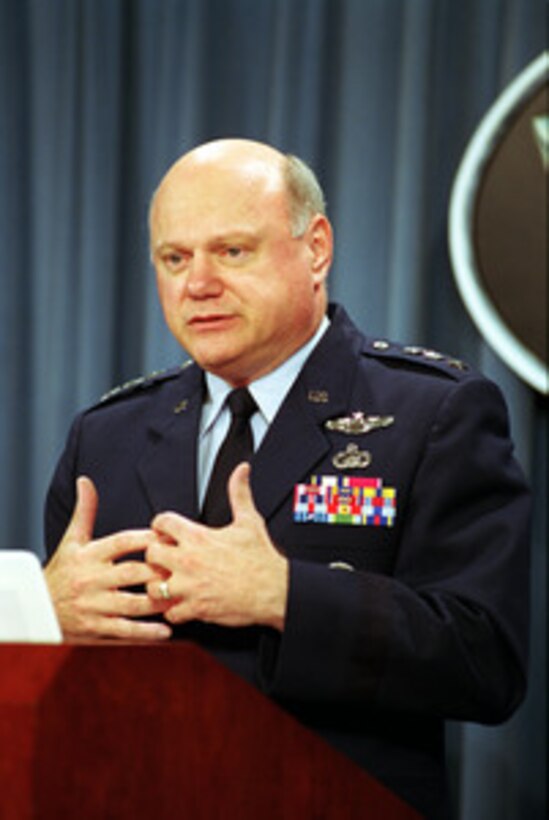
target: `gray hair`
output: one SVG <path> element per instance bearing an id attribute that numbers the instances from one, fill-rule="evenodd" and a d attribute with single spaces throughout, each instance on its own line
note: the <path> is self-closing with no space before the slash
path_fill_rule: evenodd
<path id="1" fill-rule="evenodd" d="M 312 217 L 318 213 L 325 215 L 326 211 L 325 198 L 322 189 L 314 172 L 304 161 L 293 155 L 286 154 L 283 175 L 288 194 L 290 214 L 290 220 L 292 236 L 296 238 L 302 236 L 306 230 Z"/>

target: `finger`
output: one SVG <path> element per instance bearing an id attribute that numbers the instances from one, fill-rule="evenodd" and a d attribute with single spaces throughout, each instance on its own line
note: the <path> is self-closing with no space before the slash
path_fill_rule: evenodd
<path id="1" fill-rule="evenodd" d="M 174 603 L 164 614 L 164 618 L 171 624 L 179 624 L 197 620 L 207 623 L 221 625 L 229 627 L 236 627 L 249 625 L 249 618 L 235 611 L 231 612 L 213 608 L 206 612 L 202 606 L 199 611 L 193 601 L 181 600 Z"/>
<path id="2" fill-rule="evenodd" d="M 164 575 L 143 561 L 133 561 L 127 560 L 114 565 L 105 573 L 104 580 L 104 586 L 113 589 L 119 589 L 136 585 L 146 584 L 154 580 L 160 580 Z"/>
<path id="3" fill-rule="evenodd" d="M 98 617 L 90 620 L 86 632 L 93 637 L 123 639 L 133 641 L 151 641 L 166 640 L 171 637 L 172 631 L 168 624 L 155 622 L 144 622 L 122 617 Z M 65 634 L 66 638 L 71 639 L 70 631 Z M 79 632 L 78 638 L 82 638 L 83 632 Z"/>
<path id="4" fill-rule="evenodd" d="M 80 476 L 77 480 L 76 486 L 77 490 L 77 497 L 72 517 L 64 537 L 83 545 L 92 539 L 98 504 L 98 496 L 97 491 L 91 479 L 85 476 Z"/>
<path id="5" fill-rule="evenodd" d="M 95 540 L 89 547 L 95 551 L 97 559 L 103 561 L 112 561 L 124 557 L 125 555 L 143 553 L 155 539 L 155 534 L 150 530 L 144 529 L 142 530 L 131 530 L 121 531 Z"/>
<path id="6" fill-rule="evenodd" d="M 229 478 L 228 489 L 228 494 L 234 522 L 243 516 L 254 515 L 259 515 L 255 505 L 250 484 L 250 475 L 251 469 L 248 463 L 243 462 L 236 467 Z"/>
<path id="7" fill-rule="evenodd" d="M 159 574 L 171 574 L 177 569 L 179 550 L 180 546 L 173 546 L 167 547 L 158 542 L 153 542 L 147 549 L 145 556 L 147 564 L 158 578 Z"/>
<path id="8" fill-rule="evenodd" d="M 165 611 L 167 607 L 166 600 L 159 601 L 152 599 L 147 593 L 134 593 L 121 591 L 117 591 L 111 595 L 103 597 L 103 602 L 108 604 L 108 609 L 103 607 L 103 612 L 107 612 L 114 617 L 121 616 L 131 618 L 140 618 L 160 613 Z"/>
<path id="9" fill-rule="evenodd" d="M 180 600 L 175 602 L 164 614 L 164 618 L 171 624 L 180 624 L 189 622 L 197 619 L 196 610 L 189 601 L 184 600 Z"/>
<path id="10" fill-rule="evenodd" d="M 173 606 L 174 601 L 181 600 L 188 590 L 188 586 L 184 584 L 181 577 L 170 576 L 162 580 L 155 580 L 147 584 L 146 588 L 150 599 L 157 603 L 164 604 L 164 610 L 168 607 Z"/>
<path id="11" fill-rule="evenodd" d="M 172 634 L 172 630 L 166 623 L 150 623 L 125 619 L 114 619 L 115 637 L 135 641 L 147 641 L 166 640 L 170 638 Z"/>
<path id="12" fill-rule="evenodd" d="M 157 535 L 164 543 L 168 542 L 173 545 L 180 544 L 184 542 L 187 538 L 195 536 L 205 529 L 204 525 L 200 524 L 173 512 L 165 512 L 157 515 L 152 522 L 151 526 Z M 164 549 L 170 549 L 170 546 Z"/>

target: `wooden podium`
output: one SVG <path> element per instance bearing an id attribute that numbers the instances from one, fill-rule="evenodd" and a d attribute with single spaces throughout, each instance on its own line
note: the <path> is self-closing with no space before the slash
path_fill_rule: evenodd
<path id="1" fill-rule="evenodd" d="M 324 820 L 417 820 L 419 815 L 337 751 L 196 646 L 190 644 L 148 645 L 111 644 L 53 645 L 0 645 L 0 820 L 158 820 Z"/>

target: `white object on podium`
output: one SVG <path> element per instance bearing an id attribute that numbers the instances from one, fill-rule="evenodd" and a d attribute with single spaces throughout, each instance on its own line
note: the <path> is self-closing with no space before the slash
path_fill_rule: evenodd
<path id="1" fill-rule="evenodd" d="M 62 643 L 62 635 L 38 558 L 34 553 L 22 550 L 0 550 L 0 643 Z"/>

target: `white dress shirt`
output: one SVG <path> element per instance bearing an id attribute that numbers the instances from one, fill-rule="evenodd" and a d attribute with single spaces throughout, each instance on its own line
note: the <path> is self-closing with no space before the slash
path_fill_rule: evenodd
<path id="1" fill-rule="evenodd" d="M 329 327 L 329 319 L 325 316 L 314 336 L 294 354 L 273 371 L 249 384 L 248 388 L 258 407 L 250 421 L 254 443 L 254 450 L 258 449 L 270 425 L 310 354 Z M 218 450 L 228 431 L 231 414 L 226 402 L 226 398 L 233 388 L 221 378 L 208 372 L 205 374 L 207 393 L 202 409 L 199 433 L 197 474 L 198 481 L 199 503 L 201 509 L 210 476 Z"/>

